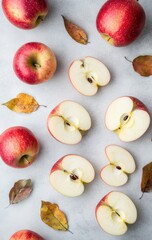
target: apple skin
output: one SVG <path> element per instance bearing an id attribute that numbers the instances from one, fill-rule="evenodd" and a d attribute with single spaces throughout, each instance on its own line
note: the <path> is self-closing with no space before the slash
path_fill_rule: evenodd
<path id="1" fill-rule="evenodd" d="M 111 44 L 118 47 L 129 45 L 131 43 L 139 36 L 143 28 L 144 28 L 146 17 L 144 10 L 137 0 L 109 0 L 105 2 L 105 3 L 101 8 L 97 16 L 96 21 L 96 26 L 99 33 Z"/>
<path id="2" fill-rule="evenodd" d="M 34 28 L 39 25 L 40 22 L 43 21 L 46 16 L 48 12 L 48 4 L 46 0 L 21 0 L 2 0 L 2 8 L 5 15 L 10 22 L 17 27 L 23 29 L 30 29 Z"/>
<path id="3" fill-rule="evenodd" d="M 0 136 L 0 155 L 2 159 L 5 163 L 11 167 L 18 168 L 23 168 L 27 167 L 33 163 L 37 156 L 39 151 L 39 144 L 36 138 L 30 130 L 24 127 L 20 126 L 14 126 L 16 127 L 11 127 L 4 131 Z"/>
<path id="4" fill-rule="evenodd" d="M 9 240 L 44 240 L 44 238 L 43 238 L 38 234 L 37 233 L 30 230 L 22 230 L 15 232 L 11 237 Z"/>
<path id="5" fill-rule="evenodd" d="M 52 78 L 56 70 L 57 62 L 56 63 L 56 58 L 54 54 L 50 48 L 44 44 L 39 42 L 29 42 L 20 47 L 17 51 L 14 57 L 13 62 L 13 67 L 16 74 L 19 79 L 24 82 L 30 84 L 39 84 L 47 81 Z"/>

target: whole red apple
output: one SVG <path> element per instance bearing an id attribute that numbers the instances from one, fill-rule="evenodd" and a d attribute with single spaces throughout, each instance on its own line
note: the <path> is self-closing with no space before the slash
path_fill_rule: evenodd
<path id="1" fill-rule="evenodd" d="M 19 79 L 26 83 L 31 84 L 37 84 L 45 82 L 52 78 L 56 70 L 57 62 L 56 63 L 56 58 L 54 54 L 50 48 L 44 44 L 39 42 L 29 42 L 20 47 L 17 51 L 14 57 L 13 63 L 13 67 L 16 74 Z"/>
<path id="2" fill-rule="evenodd" d="M 133 42 L 140 34 L 144 26 L 146 17 L 145 14 L 144 10 L 137 0 L 109 0 L 105 2 L 105 3 L 101 8 L 97 16 L 96 23 L 97 30 L 98 30 L 102 37 L 106 40 L 111 44 L 118 47 L 123 46 L 125 46 Z"/>
<path id="3" fill-rule="evenodd" d="M 43 21 L 46 16 L 48 12 L 48 5 L 46 0 L 2 0 L 2 7 L 5 15 L 10 22 L 17 27 L 24 29 L 30 29 L 34 28 L 39 25 L 40 22 Z"/>
<path id="4" fill-rule="evenodd" d="M 15 126 L 17 127 L 13 127 L 9 128 L 3 132 L 0 136 L 0 155 L 3 161 L 8 165 L 15 168 L 23 168 L 27 167 L 33 163 L 37 156 L 39 151 L 39 144 L 36 138 L 32 132 L 28 129 L 24 127 L 20 126 Z"/>
<path id="5" fill-rule="evenodd" d="M 41 236 L 37 234 L 37 233 L 30 230 L 21 230 L 19 231 L 18 231 L 13 234 L 9 240 L 44 240 Z"/>

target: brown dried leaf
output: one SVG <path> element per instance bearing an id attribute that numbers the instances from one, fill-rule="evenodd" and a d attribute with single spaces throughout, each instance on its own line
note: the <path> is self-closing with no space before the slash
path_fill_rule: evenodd
<path id="1" fill-rule="evenodd" d="M 68 224 L 67 219 L 65 215 L 59 208 L 57 204 L 53 204 L 49 202 L 42 201 L 41 206 L 41 220 L 46 224 L 56 230 L 67 231 L 68 229 Z"/>
<path id="2" fill-rule="evenodd" d="M 152 75 L 152 55 L 147 55 L 143 56 L 139 56 L 134 59 L 132 65 L 133 63 L 133 66 L 134 70 L 142 76 L 148 77 L 148 76 Z"/>
<path id="3" fill-rule="evenodd" d="M 16 182 L 15 183 L 12 189 L 10 190 L 9 195 L 9 200 L 10 204 L 14 204 L 18 203 L 23 200 L 27 198 L 31 193 L 33 189 L 33 185 L 31 179 L 26 179 L 28 180 L 22 179 L 24 180 L 20 180 Z"/>
<path id="4" fill-rule="evenodd" d="M 141 186 L 141 191 L 144 192 L 151 192 L 152 190 L 152 162 L 148 164 L 143 167 L 142 177 Z"/>
<path id="5" fill-rule="evenodd" d="M 31 113 L 37 110 L 39 106 L 39 105 L 35 99 L 31 96 L 25 93 L 20 93 L 15 97 L 17 98 L 12 99 L 9 101 L 3 104 L 4 105 L 10 109 L 11 110 L 18 113 Z"/>
<path id="6" fill-rule="evenodd" d="M 88 42 L 88 37 L 84 30 L 76 25 L 76 24 L 73 23 L 69 20 L 63 16 L 62 16 L 63 18 L 65 27 L 69 35 L 77 42 L 81 44 L 82 44 L 86 45 Z"/>

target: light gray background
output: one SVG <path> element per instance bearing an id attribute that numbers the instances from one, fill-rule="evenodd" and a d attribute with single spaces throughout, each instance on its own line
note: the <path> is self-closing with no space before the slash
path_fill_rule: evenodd
<path id="1" fill-rule="evenodd" d="M 152 13 L 151 0 L 139 0 L 145 10 L 147 17 L 146 25 L 140 37 L 132 44 L 126 47 L 120 48 L 112 47 L 99 37 L 95 24 L 96 16 L 104 0 L 74 0 L 49 0 L 50 11 L 44 22 L 35 29 L 27 31 L 19 29 L 9 23 L 5 17 L 0 6 L 0 32 L 0 103 L 5 102 L 14 97 L 20 92 L 24 92 L 33 95 L 40 104 L 47 105 L 47 108 L 40 108 L 35 112 L 29 115 L 15 113 L 2 106 L 0 108 L 0 133 L 9 127 L 20 125 L 25 126 L 32 130 L 39 140 L 41 145 L 41 150 L 38 158 L 36 162 L 28 168 L 24 169 L 14 169 L 6 165 L 0 160 L 0 240 L 8 240 L 15 231 L 22 229 L 30 229 L 39 233 L 47 240 L 98 240 L 102 239 L 106 240 L 117 239 L 115 238 L 126 240 L 130 239 L 147 240 L 151 240 L 151 232 L 152 214 L 151 210 L 152 194 L 145 194 L 142 200 L 138 200 L 141 195 L 140 186 L 142 170 L 143 166 L 152 160 L 152 128 L 150 127 L 146 134 L 137 141 L 130 143 L 126 143 L 120 142 L 117 136 L 113 133 L 107 130 L 104 123 L 104 117 L 107 107 L 111 101 L 120 96 L 127 95 L 131 95 L 138 98 L 146 104 L 152 114 L 152 77 L 146 78 L 141 77 L 133 71 L 131 64 L 124 59 L 124 55 L 131 59 L 139 55 L 152 53 Z M 66 99 L 74 100 L 83 105 L 89 112 L 92 118 L 92 128 L 84 138 L 80 144 L 74 146 L 70 146 L 62 144 L 53 139 L 48 132 L 46 125 L 47 117 L 49 113 L 57 104 Z M 56 73 L 52 80 L 46 83 L 34 86 L 28 85 L 22 82 L 16 77 L 12 67 L 12 63 L 14 55 L 18 48 L 23 44 L 32 41 L 38 41 L 47 44 L 56 54 L 58 65 Z M 56 192 L 51 186 L 49 182 L 49 172 L 53 164 L 62 156 L 70 153 L 79 154 L 89 159 L 95 168 L 96 174 L 95 180 L 91 184 L 87 185 L 84 194 L 76 198 L 71 198 L 65 197 Z M 119 237 L 115 237 L 107 234 L 99 227 L 95 217 L 95 208 L 100 199 L 111 190 L 121 191 L 129 195 L 136 204 L 138 211 L 138 220 L 134 225 L 130 226 L 127 234 Z M 111 74 L 111 83 L 99 91 L 94 97 L 87 97 L 82 95 L 75 90 L 68 79 L 68 69 L 70 64 L 73 60 L 82 58 L 86 56 L 93 56 L 102 61 L 109 67 Z M 134 174 L 130 176 L 128 183 L 124 186 L 117 188 L 111 187 L 105 184 L 100 178 L 99 174 L 101 167 L 108 163 L 105 154 L 105 147 L 109 144 L 117 144 L 127 148 L 133 155 L 136 161 L 137 168 Z M 67 215 L 70 230 L 74 233 L 73 235 L 68 232 L 58 232 L 50 228 L 41 221 L 40 216 L 40 212 L 41 200 L 58 203 L 60 207 Z M 16 205 L 5 208 L 8 204 L 8 194 L 15 181 L 25 178 L 31 178 L 34 183 L 34 190 L 30 197 L 26 200 Z M 69 37 L 64 28 L 61 13 L 85 29 L 88 34 L 90 43 L 85 46 L 77 43 Z"/>

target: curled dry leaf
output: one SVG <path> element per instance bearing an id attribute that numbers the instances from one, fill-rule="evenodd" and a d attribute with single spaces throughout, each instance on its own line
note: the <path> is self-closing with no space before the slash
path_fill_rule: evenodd
<path id="1" fill-rule="evenodd" d="M 15 97 L 17 98 L 12 99 L 9 101 L 3 104 L 4 105 L 10 109 L 11 110 L 18 113 L 31 113 L 37 110 L 40 105 L 37 102 L 33 97 L 25 93 L 20 93 Z"/>
<path id="2" fill-rule="evenodd" d="M 150 163 L 146 165 L 143 167 L 142 176 L 141 186 L 141 190 L 143 193 L 146 192 L 151 192 L 152 190 L 152 162 L 150 162 Z"/>
<path id="3" fill-rule="evenodd" d="M 63 18 L 65 27 L 69 35 L 77 42 L 81 44 L 82 44 L 86 45 L 88 42 L 88 37 L 84 30 L 69 20 L 63 16 L 62 16 Z"/>
<path id="4" fill-rule="evenodd" d="M 144 56 L 139 56 L 134 59 L 132 63 L 134 70 L 142 76 L 147 77 L 152 75 L 152 55 L 146 55 Z M 127 57 L 126 59 L 128 60 Z"/>
<path id="5" fill-rule="evenodd" d="M 46 224 L 56 230 L 67 231 L 68 229 L 68 224 L 67 219 L 65 215 L 59 208 L 57 204 L 53 204 L 49 202 L 42 201 L 41 206 L 41 220 Z"/>
<path id="6" fill-rule="evenodd" d="M 31 193 L 33 189 L 33 185 L 31 179 L 24 179 L 17 181 L 12 188 L 9 193 L 9 202 L 10 204 L 14 204 L 18 203 L 23 200 L 27 198 Z"/>

